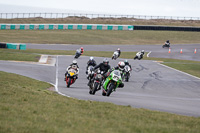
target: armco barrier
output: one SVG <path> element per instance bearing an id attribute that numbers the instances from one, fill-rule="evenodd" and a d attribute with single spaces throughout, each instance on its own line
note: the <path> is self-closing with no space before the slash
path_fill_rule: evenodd
<path id="1" fill-rule="evenodd" d="M 184 27 L 170 26 L 144 26 L 136 25 L 138 26 L 134 26 L 134 30 L 155 30 L 170 31 L 195 31 L 199 32 L 200 31 L 200 27 Z"/>
<path id="2" fill-rule="evenodd" d="M 0 30 L 57 30 L 55 29 L 62 30 L 70 30 L 74 29 L 79 30 L 134 30 L 134 26 L 130 25 L 112 25 L 90 24 L 0 24 Z"/>
<path id="3" fill-rule="evenodd" d="M 6 48 L 6 43 L 0 43 L 0 48 Z"/>

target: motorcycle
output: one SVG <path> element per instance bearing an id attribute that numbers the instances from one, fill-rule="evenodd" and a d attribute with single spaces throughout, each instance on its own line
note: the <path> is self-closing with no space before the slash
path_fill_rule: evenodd
<path id="1" fill-rule="evenodd" d="M 127 65 L 123 68 L 125 69 L 125 73 L 124 78 L 127 83 L 129 81 L 131 69 L 130 66 Z"/>
<path id="2" fill-rule="evenodd" d="M 170 43 L 166 43 L 161 47 L 163 48 L 167 47 L 168 49 L 170 47 Z"/>
<path id="3" fill-rule="evenodd" d="M 119 85 L 120 83 L 121 85 L 122 81 L 121 75 L 119 70 L 115 70 L 113 71 L 112 71 L 108 77 L 106 79 L 103 85 L 103 89 L 104 88 L 102 92 L 102 95 L 105 96 L 110 96 L 110 94 L 114 91 L 116 91 L 116 89 Z"/>
<path id="4" fill-rule="evenodd" d="M 91 81 L 92 80 L 94 75 L 94 71 L 91 70 L 95 67 L 91 66 L 88 66 L 88 68 L 86 72 L 87 78 L 89 81 L 88 85 L 92 90 L 92 86 Z"/>
<path id="5" fill-rule="evenodd" d="M 81 51 L 77 50 L 75 54 L 75 57 L 74 58 L 76 59 L 80 57 L 81 55 Z"/>
<path id="6" fill-rule="evenodd" d="M 72 69 L 68 70 L 68 72 L 66 76 L 66 82 L 68 89 L 70 86 L 71 85 L 76 81 L 77 71 L 75 69 Z"/>
<path id="7" fill-rule="evenodd" d="M 116 50 L 113 54 L 112 59 L 113 61 L 113 59 L 116 60 L 118 58 L 119 54 Z"/>
<path id="8" fill-rule="evenodd" d="M 136 59 L 141 60 L 143 58 L 143 54 L 140 52 L 138 52 L 134 58 L 134 61 Z"/>
<path id="9" fill-rule="evenodd" d="M 92 85 L 92 87 L 90 88 L 90 92 L 88 93 L 95 95 L 96 91 L 100 90 L 101 89 L 101 85 L 103 81 L 103 77 L 104 78 L 102 74 L 103 74 L 103 71 L 98 70 L 95 74 L 94 72 L 94 77 Z"/>

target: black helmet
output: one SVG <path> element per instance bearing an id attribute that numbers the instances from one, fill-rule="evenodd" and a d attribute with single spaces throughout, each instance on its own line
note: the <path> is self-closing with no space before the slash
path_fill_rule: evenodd
<path id="1" fill-rule="evenodd" d="M 128 63 L 128 60 L 125 60 L 124 63 Z"/>
<path id="2" fill-rule="evenodd" d="M 104 65 L 108 65 L 109 63 L 108 59 L 106 58 L 104 58 L 103 63 Z"/>

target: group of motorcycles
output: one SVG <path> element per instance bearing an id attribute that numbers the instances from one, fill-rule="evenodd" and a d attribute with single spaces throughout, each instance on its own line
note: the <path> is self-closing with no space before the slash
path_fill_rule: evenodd
<path id="1" fill-rule="evenodd" d="M 124 74 L 122 78 L 121 73 L 119 70 L 116 70 L 112 71 L 106 79 L 104 79 L 103 72 L 98 69 L 98 70 L 93 71 L 94 66 L 88 66 L 87 75 L 87 79 L 90 81 L 88 85 L 89 87 L 89 94 L 95 95 L 95 94 L 99 89 L 100 91 L 102 86 L 103 88 L 102 95 L 105 96 L 110 96 L 111 93 L 116 90 L 117 86 L 118 88 L 120 83 L 121 84 L 123 80 L 126 82 L 128 82 L 130 78 L 131 74 L 131 69 L 129 65 L 126 65 L 124 68 L 125 73 Z M 76 81 L 77 73 L 77 72 L 74 68 L 70 69 L 66 75 L 66 81 L 67 87 L 69 87 Z M 142 51 L 138 52 L 134 58 L 135 59 L 141 60 L 143 57 L 144 53 L 143 49 Z M 112 60 L 116 60 L 119 56 L 119 52 L 115 51 L 112 56 Z M 82 49 L 78 50 L 77 50 L 74 58 L 76 59 L 80 57 L 82 53 L 81 51 Z M 169 40 L 168 39 L 162 47 L 165 48 L 165 47 L 169 48 L 170 46 Z"/>
<path id="2" fill-rule="evenodd" d="M 124 69 L 125 69 L 124 75 L 122 76 L 121 77 L 121 72 L 118 70 L 114 70 L 107 73 L 111 73 L 107 76 L 107 78 L 103 78 L 105 77 L 103 74 L 105 72 L 101 71 L 99 70 L 101 69 L 94 70 L 94 66 L 88 66 L 87 73 L 87 78 L 90 82 L 88 83 L 89 89 L 89 94 L 94 95 L 95 95 L 95 93 L 103 88 L 102 91 L 102 95 L 105 96 L 110 96 L 110 95 L 114 90 L 115 92 L 117 87 L 118 88 L 120 84 L 124 81 L 128 82 L 131 75 L 131 70 L 130 66 L 126 65 Z M 73 68 L 69 69 L 66 75 L 65 82 L 66 80 L 67 87 L 69 87 L 76 81 L 77 71 L 72 67 Z M 114 59 L 117 59 L 118 55 L 117 57 Z M 76 54 L 75 57 L 76 59 Z"/>
<path id="3" fill-rule="evenodd" d="M 98 69 L 94 71 L 93 70 L 94 67 L 93 66 L 89 66 L 87 72 L 87 77 L 89 81 L 90 81 L 88 85 L 89 85 L 89 94 L 95 95 L 95 94 L 99 89 L 100 91 L 102 86 L 103 87 L 102 91 L 102 95 L 105 96 L 110 96 L 110 95 L 114 90 L 115 92 L 117 87 L 118 88 L 120 84 L 124 81 L 128 82 L 131 75 L 131 69 L 129 65 L 125 66 L 125 73 L 123 77 L 121 76 L 121 72 L 118 70 L 116 70 L 112 71 L 106 79 L 104 79 L 103 72 Z"/>

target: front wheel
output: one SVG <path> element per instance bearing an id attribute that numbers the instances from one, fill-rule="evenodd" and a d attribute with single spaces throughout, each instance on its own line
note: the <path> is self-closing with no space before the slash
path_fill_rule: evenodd
<path id="1" fill-rule="evenodd" d="M 126 83 L 127 82 L 129 81 L 129 77 L 127 76 L 125 79 Z"/>
<path id="2" fill-rule="evenodd" d="M 71 78 L 69 78 L 67 82 L 67 87 L 69 88 L 71 84 Z"/>
<path id="3" fill-rule="evenodd" d="M 92 92 L 92 93 L 94 96 L 98 88 L 99 84 L 100 83 L 95 82 L 94 85 Z"/>
<path id="4" fill-rule="evenodd" d="M 114 83 L 113 85 L 112 83 L 109 87 L 108 92 L 107 90 L 106 96 L 110 96 L 110 95 L 115 87 Z"/>

